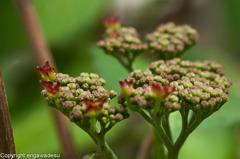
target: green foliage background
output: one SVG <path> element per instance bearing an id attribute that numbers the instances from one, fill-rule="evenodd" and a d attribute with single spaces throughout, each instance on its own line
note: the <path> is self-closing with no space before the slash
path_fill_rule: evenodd
<path id="1" fill-rule="evenodd" d="M 225 65 L 227 75 L 234 81 L 229 98 L 229 102 L 225 104 L 221 110 L 217 112 L 204 122 L 189 138 L 183 147 L 180 154 L 180 159 L 240 159 L 240 142 L 240 106 L 239 83 L 240 77 L 239 70 L 240 66 L 239 62 L 240 50 L 240 18 L 240 1 L 236 0 L 215 0 L 211 1 L 198 1 L 197 6 L 197 10 L 191 9 L 184 19 L 182 16 L 179 23 L 187 23 L 198 29 L 200 33 L 200 43 L 185 54 L 182 59 L 196 60 L 213 59 Z M 56 128 L 53 119 L 49 110 L 40 94 L 39 76 L 36 67 L 33 54 L 14 0 L 2 0 L 0 3 L 0 63 L 9 105 L 17 153 L 61 153 L 61 148 Z M 101 36 L 103 29 L 100 20 L 102 16 L 110 12 L 115 14 L 111 7 L 114 1 L 104 0 L 32 0 L 45 36 L 54 56 L 59 72 L 67 73 L 72 76 L 76 76 L 81 72 L 96 72 L 106 79 L 107 83 L 106 87 L 110 89 L 120 90 L 118 81 L 124 79 L 128 74 L 115 59 L 104 54 L 101 50 L 96 47 L 95 43 Z M 111 130 L 107 137 L 108 141 L 120 158 L 131 159 L 135 157 L 139 146 L 142 140 L 148 131 L 149 127 L 142 119 L 132 112 L 132 117 L 128 120 L 121 122 Z M 142 38 L 145 31 L 153 31 L 146 28 L 154 28 L 156 23 L 162 21 L 157 16 L 145 17 L 158 12 L 161 8 L 166 9 L 175 3 L 175 0 L 169 1 L 172 2 L 156 0 L 157 1 L 148 3 L 139 9 L 137 19 L 133 21 L 130 17 L 122 17 L 125 22 L 121 25 L 126 25 L 130 24 L 138 28 Z M 73 124 L 71 124 L 72 133 L 76 149 L 82 154 L 95 149 L 95 145 L 85 133 Z M 138 57 L 135 64 L 137 68 L 144 70 L 154 58 L 145 54 Z M 172 117 L 174 134 L 177 134 L 180 128 L 178 124 L 179 116 L 175 113 Z"/>

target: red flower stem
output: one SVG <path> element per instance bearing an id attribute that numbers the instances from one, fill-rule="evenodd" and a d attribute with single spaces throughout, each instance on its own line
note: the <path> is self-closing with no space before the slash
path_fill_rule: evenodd
<path id="1" fill-rule="evenodd" d="M 21 16 L 26 29 L 29 40 L 31 44 L 36 61 L 39 66 L 42 66 L 48 60 L 53 67 L 54 63 L 54 62 L 50 51 L 45 40 L 37 20 L 35 12 L 30 0 L 16 0 L 16 3 L 18 7 L 19 11 L 19 13 Z M 55 109 L 51 109 L 53 115 L 56 123 L 60 138 L 62 144 L 63 154 L 65 158 L 77 159 L 77 153 L 75 152 L 71 136 L 70 134 L 68 122 L 66 118 L 59 112 Z"/>

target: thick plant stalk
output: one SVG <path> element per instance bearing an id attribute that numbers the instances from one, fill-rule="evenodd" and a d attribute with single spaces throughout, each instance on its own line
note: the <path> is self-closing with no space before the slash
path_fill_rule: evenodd
<path id="1" fill-rule="evenodd" d="M 30 1 L 28 0 L 16 0 L 17 5 L 28 35 L 29 40 L 31 44 L 36 61 L 38 65 L 42 65 L 48 60 L 52 66 L 54 66 L 54 62 L 50 51 L 47 45 L 41 30 L 38 23 L 34 9 Z M 68 126 L 67 119 L 61 113 L 54 109 L 51 109 L 53 115 L 56 123 L 60 138 L 62 146 L 64 158 L 69 159 L 74 159 L 78 158 L 76 152 L 75 152 L 69 129 L 69 124 Z"/>
<path id="2" fill-rule="evenodd" d="M 8 106 L 7 100 L 4 87 L 3 81 L 1 73 L 1 69 L 0 72 L 0 153 L 11 154 L 16 154 L 15 145 L 13 136 L 13 132 L 12 129 L 10 116 Z"/>
<path id="3" fill-rule="evenodd" d="M 108 145 L 106 142 L 107 141 L 102 141 L 104 142 L 100 142 L 100 145 L 102 149 L 102 151 L 107 159 L 117 159 L 117 157 L 110 147 Z"/>

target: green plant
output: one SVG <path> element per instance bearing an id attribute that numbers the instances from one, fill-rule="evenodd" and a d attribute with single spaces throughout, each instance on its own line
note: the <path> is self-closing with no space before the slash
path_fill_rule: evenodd
<path id="1" fill-rule="evenodd" d="M 104 89 L 105 80 L 101 78 L 95 73 L 82 73 L 77 77 L 70 77 L 67 74 L 57 73 L 49 66 L 48 62 L 42 67 L 38 67 L 43 79 L 40 82 L 44 88 L 42 93 L 49 106 L 55 107 L 92 137 L 93 141 L 99 146 L 99 152 L 103 152 L 106 158 L 112 159 L 117 158 L 105 141 L 105 134 L 118 122 L 129 117 L 127 108 L 140 114 L 152 127 L 155 134 L 157 158 L 177 159 L 180 150 L 187 138 L 203 121 L 220 108 L 228 99 L 229 88 L 232 84 L 232 80 L 224 75 L 224 69 L 222 65 L 210 60 L 202 61 L 194 61 L 182 60 L 176 57 L 181 56 L 185 51 L 198 42 L 198 35 L 197 31 L 187 25 L 177 26 L 173 23 L 169 23 L 162 25 L 154 32 L 146 35 L 147 44 L 143 43 L 139 38 L 137 31 L 131 27 L 121 27 L 118 18 L 103 18 L 103 19 L 106 29 L 103 39 L 98 41 L 97 45 L 104 50 L 105 54 L 111 55 L 117 59 L 130 73 L 124 81 L 120 81 L 121 90 L 121 94 L 118 94 L 118 102 L 120 106 L 109 106 L 109 101 L 117 95 L 116 91 Z M 134 69 L 133 64 L 136 57 L 146 51 L 151 52 L 157 57 L 158 61 L 152 62 L 150 66 L 144 71 Z M 176 141 L 173 140 L 170 127 L 169 116 L 176 111 L 180 113 L 182 120 L 182 129 Z M 166 147 L 167 153 L 165 151 Z"/>

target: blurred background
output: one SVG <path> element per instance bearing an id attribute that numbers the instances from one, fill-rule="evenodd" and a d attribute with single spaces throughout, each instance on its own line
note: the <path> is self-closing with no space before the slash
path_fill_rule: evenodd
<path id="1" fill-rule="evenodd" d="M 96 72 L 107 81 L 106 88 L 121 91 L 117 81 L 124 79 L 128 74 L 114 58 L 106 55 L 96 47 L 96 43 L 101 37 L 104 30 L 101 20 L 102 15 L 120 15 L 121 26 L 132 26 L 137 28 L 143 40 L 145 33 L 151 32 L 162 22 L 173 21 L 179 24 L 189 24 L 198 30 L 200 35 L 199 44 L 189 50 L 183 55 L 182 59 L 197 60 L 212 59 L 225 65 L 225 74 L 235 81 L 230 91 L 229 101 L 220 110 L 204 121 L 188 139 L 180 153 L 180 159 L 240 159 L 240 82 L 240 28 L 240 0 L 234 0 L 119 0 L 31 0 L 34 6 L 45 37 L 52 51 L 59 72 L 66 73 L 76 77 L 81 72 Z M 52 115 L 40 93 L 39 74 L 36 69 L 36 63 L 24 27 L 14 0 L 0 0 L 0 64 L 5 85 L 11 117 L 13 130 L 17 153 L 61 153 L 61 147 L 56 128 Z M 131 119 L 118 123 L 107 135 L 107 140 L 120 158 L 131 159 L 135 158 L 142 141 L 148 133 L 149 127 L 137 114 L 132 113 Z M 71 123 L 71 131 L 76 149 L 81 155 L 96 149 L 95 145 L 86 133 Z M 152 60 L 156 60 L 150 54 L 143 54 L 137 58 L 135 64 L 138 69 L 145 70 Z M 179 117 L 176 113 L 172 117 L 174 134 L 178 133 L 180 126 L 177 121 Z"/>

